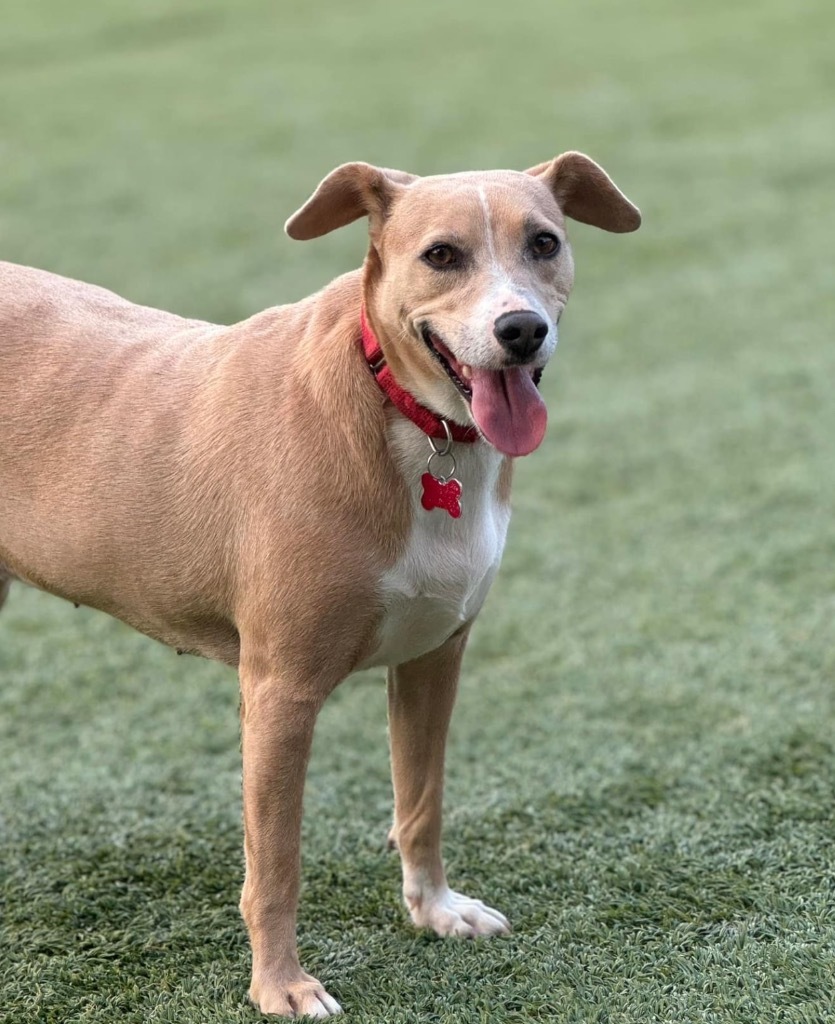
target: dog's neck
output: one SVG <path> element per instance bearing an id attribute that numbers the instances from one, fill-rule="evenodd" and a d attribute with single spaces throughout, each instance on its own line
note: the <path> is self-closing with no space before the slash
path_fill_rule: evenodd
<path id="1" fill-rule="evenodd" d="M 422 404 L 396 380 L 387 362 L 380 344 L 369 322 L 364 305 L 361 312 L 361 337 L 365 359 L 377 383 L 400 413 L 419 427 L 428 436 L 444 442 L 449 436 L 455 441 L 467 443 L 475 442 L 481 436 L 474 426 L 464 426 L 440 416 Z"/>

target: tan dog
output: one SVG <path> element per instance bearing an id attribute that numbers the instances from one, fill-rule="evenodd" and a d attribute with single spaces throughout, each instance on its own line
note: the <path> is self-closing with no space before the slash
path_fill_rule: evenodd
<path id="1" fill-rule="evenodd" d="M 299 964 L 295 940 L 303 785 L 316 715 L 333 688 L 357 669 L 387 665 L 395 806 L 391 837 L 402 857 L 405 902 L 415 924 L 448 936 L 501 934 L 510 927 L 501 913 L 448 888 L 440 852 L 444 746 L 467 635 L 500 562 L 508 522 L 511 459 L 539 446 L 547 414 L 534 382 L 557 344 L 557 324 L 574 279 L 564 216 L 622 233 L 639 227 L 640 214 L 596 164 L 579 153 L 568 153 L 523 173 L 503 171 L 422 178 L 357 163 L 335 169 L 286 225 L 292 238 L 311 239 L 368 215 L 371 243 L 364 266 L 295 305 L 274 308 L 226 328 L 131 304 L 107 291 L 36 270 L 0 263 L 0 602 L 10 577 L 112 614 L 164 643 L 238 667 L 241 687 L 246 875 L 240 904 L 254 952 L 250 998 L 267 1014 L 326 1016 L 339 1011 L 337 1002 Z"/>

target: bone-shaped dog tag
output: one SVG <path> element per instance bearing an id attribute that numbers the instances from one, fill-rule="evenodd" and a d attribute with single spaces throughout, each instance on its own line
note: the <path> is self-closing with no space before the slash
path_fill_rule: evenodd
<path id="1" fill-rule="evenodd" d="M 423 491 L 421 502 L 423 508 L 428 511 L 438 508 L 443 509 L 453 518 L 459 518 L 461 514 L 460 500 L 462 489 L 460 482 L 454 478 L 445 481 L 437 478 L 427 471 L 422 475 L 421 480 Z"/>

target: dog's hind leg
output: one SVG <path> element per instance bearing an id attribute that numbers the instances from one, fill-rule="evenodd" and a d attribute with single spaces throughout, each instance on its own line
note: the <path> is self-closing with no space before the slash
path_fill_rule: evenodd
<path id="1" fill-rule="evenodd" d="M 0 607 L 1 609 L 7 597 L 10 588 L 11 580 L 7 577 L 0 574 Z"/>
<path id="2" fill-rule="evenodd" d="M 400 853 L 403 871 L 403 895 L 413 921 L 418 927 L 431 929 L 440 935 L 471 937 L 506 933 L 511 929 L 504 916 L 481 902 L 451 890 L 447 883 L 441 855 L 441 826 L 445 746 L 468 629 L 452 636 L 440 649 L 391 670 L 388 678 L 389 723 L 395 803 L 394 825 L 389 838 Z"/>

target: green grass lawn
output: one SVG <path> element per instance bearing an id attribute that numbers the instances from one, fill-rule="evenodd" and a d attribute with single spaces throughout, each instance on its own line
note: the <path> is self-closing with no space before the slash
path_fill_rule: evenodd
<path id="1" fill-rule="evenodd" d="M 510 542 L 501 574 L 473 636 L 450 748 L 446 845 L 451 881 L 505 911 L 516 926 L 511 939 L 459 944 L 412 931 L 399 904 L 399 865 L 384 849 L 390 806 L 382 676 L 357 676 L 333 695 L 321 718 L 307 789 L 300 943 L 304 961 L 358 1022 L 719 1022 L 815 1024 L 835 1019 L 835 305 L 832 275 L 835 69 L 832 0 L 525 2 L 495 8 L 472 0 L 441 3 L 161 0 L 130 5 L 40 0 L 4 10 L 0 35 L 0 256 L 104 284 L 136 300 L 224 322 L 306 294 L 363 257 L 361 224 L 305 246 L 285 239 L 280 226 L 331 166 L 355 158 L 420 172 L 530 165 L 572 147 L 599 159 L 645 214 L 641 232 L 620 238 L 579 226 L 572 232 L 579 275 L 557 358 L 543 381 L 552 421 L 544 448 L 518 466 Z M 16 586 L 0 621 L 0 1020 L 22 1022 L 249 1022 L 262 1019 L 245 1001 L 250 956 L 236 906 L 242 877 L 237 691 L 231 672 L 166 650 L 105 617 Z"/>

